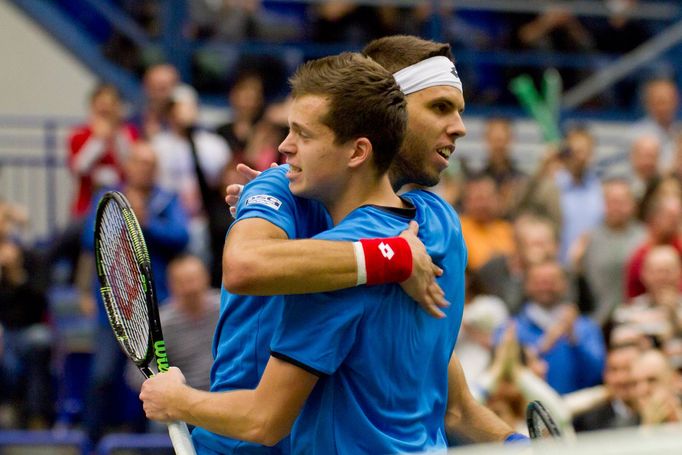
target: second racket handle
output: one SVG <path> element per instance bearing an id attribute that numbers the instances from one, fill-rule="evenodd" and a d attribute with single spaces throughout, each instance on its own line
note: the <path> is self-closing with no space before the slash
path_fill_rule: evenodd
<path id="1" fill-rule="evenodd" d="M 174 450 L 176 455 L 196 455 L 196 452 L 192 443 L 190 434 L 186 424 L 180 421 L 168 422 L 168 430 Z"/>

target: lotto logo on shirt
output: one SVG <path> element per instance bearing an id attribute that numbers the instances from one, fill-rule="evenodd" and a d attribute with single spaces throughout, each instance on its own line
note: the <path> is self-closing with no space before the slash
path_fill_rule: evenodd
<path id="1" fill-rule="evenodd" d="M 260 194 L 262 195 L 255 195 L 248 198 L 245 203 L 245 206 L 254 205 L 264 205 L 276 210 L 279 210 L 282 204 L 280 200 L 272 196 L 268 195 Z"/>
<path id="2" fill-rule="evenodd" d="M 391 247 L 383 242 L 381 242 L 378 246 L 382 254 L 386 259 L 391 260 L 395 253 Z"/>

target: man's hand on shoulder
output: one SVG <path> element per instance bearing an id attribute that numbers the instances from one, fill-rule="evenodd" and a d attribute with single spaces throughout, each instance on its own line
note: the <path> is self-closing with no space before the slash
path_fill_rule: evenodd
<path id="1" fill-rule="evenodd" d="M 412 254 L 413 266 L 412 273 L 409 278 L 401 283 L 403 290 L 411 297 L 430 315 L 437 318 L 445 318 L 445 313 L 440 309 L 449 306 L 448 302 L 443 291 L 435 279 L 443 274 L 442 269 L 435 265 L 428 254 L 424 245 L 417 236 L 419 227 L 415 221 L 411 221 L 409 227 L 399 235 L 408 242 Z"/>
<path id="2" fill-rule="evenodd" d="M 236 208 L 240 197 L 244 187 L 242 184 L 231 184 L 226 187 L 226 192 L 225 201 L 229 207 L 230 213 L 234 218 L 236 215 Z M 261 174 L 261 171 L 256 170 L 240 162 L 236 167 L 237 172 L 246 179 L 247 183 L 251 181 Z M 272 163 L 270 167 L 277 167 L 278 163 Z"/>

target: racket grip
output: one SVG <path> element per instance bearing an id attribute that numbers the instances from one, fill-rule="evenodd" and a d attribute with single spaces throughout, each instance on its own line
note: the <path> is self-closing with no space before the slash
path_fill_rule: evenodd
<path id="1" fill-rule="evenodd" d="M 168 430 L 174 450 L 176 455 L 196 455 L 196 452 L 192 443 L 190 434 L 186 424 L 180 421 L 168 422 Z"/>

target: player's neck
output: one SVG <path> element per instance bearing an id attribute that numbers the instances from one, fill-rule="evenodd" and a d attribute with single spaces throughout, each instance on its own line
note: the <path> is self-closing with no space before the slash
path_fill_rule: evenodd
<path id="1" fill-rule="evenodd" d="M 359 173 L 349 179 L 344 189 L 331 200 L 324 203 L 335 225 L 341 222 L 350 212 L 359 207 L 365 205 L 377 205 L 387 207 L 403 208 L 404 205 L 402 201 L 395 193 L 386 174 L 379 177 Z"/>

